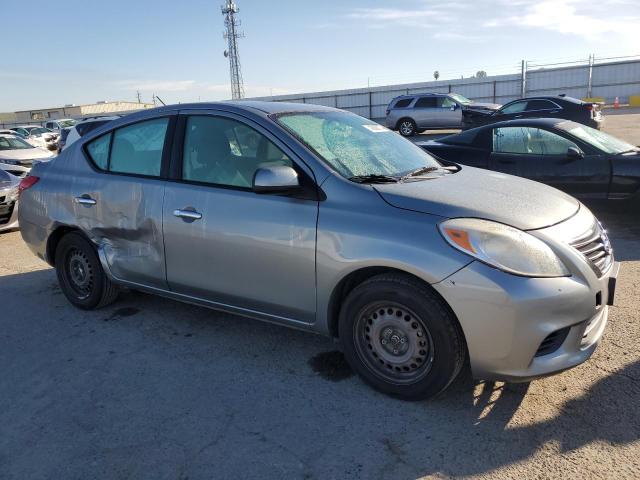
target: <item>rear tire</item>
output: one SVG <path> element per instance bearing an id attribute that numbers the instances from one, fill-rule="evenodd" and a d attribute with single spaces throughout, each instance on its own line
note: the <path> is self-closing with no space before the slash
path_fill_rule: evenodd
<path id="1" fill-rule="evenodd" d="M 462 370 L 466 356 L 466 349 L 462 331 L 453 313 L 445 302 L 426 285 L 411 277 L 399 274 L 382 274 L 365 281 L 351 291 L 342 305 L 339 322 L 339 333 L 345 357 L 353 369 L 370 385 L 381 392 L 407 400 L 420 400 L 429 398 L 446 389 Z"/>
<path id="2" fill-rule="evenodd" d="M 417 128 L 416 123 L 412 119 L 403 119 L 399 121 L 398 126 L 398 130 L 401 135 L 405 137 L 410 137 L 416 134 Z"/>
<path id="3" fill-rule="evenodd" d="M 94 247 L 85 237 L 78 233 L 73 232 L 65 235 L 58 243 L 55 253 L 56 274 L 61 288 L 67 299 L 75 306 L 81 309 L 88 310 L 104 307 L 114 302 L 118 295 L 120 289 L 105 275 Z"/>

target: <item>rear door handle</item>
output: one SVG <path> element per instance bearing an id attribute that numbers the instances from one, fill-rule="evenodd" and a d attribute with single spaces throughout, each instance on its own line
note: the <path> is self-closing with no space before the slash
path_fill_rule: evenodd
<path id="1" fill-rule="evenodd" d="M 85 194 L 74 198 L 75 203 L 88 206 L 91 206 L 96 204 L 96 200 L 92 198 L 88 195 Z"/>
<path id="2" fill-rule="evenodd" d="M 202 214 L 194 210 L 184 209 L 177 209 L 172 213 L 177 217 L 182 218 L 186 220 L 198 220 L 202 218 Z"/>

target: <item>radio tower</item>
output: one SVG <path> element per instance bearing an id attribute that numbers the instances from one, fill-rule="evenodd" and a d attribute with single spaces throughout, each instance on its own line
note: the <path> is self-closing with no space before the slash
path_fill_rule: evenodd
<path id="1" fill-rule="evenodd" d="M 241 99 L 245 96 L 237 43 L 237 38 L 243 38 L 245 35 L 237 30 L 240 25 L 240 21 L 235 17 L 239 10 L 234 0 L 227 0 L 225 5 L 220 8 L 225 18 L 224 22 L 227 31 L 222 35 L 228 41 L 228 48 L 224 52 L 225 57 L 229 57 L 232 99 Z"/>

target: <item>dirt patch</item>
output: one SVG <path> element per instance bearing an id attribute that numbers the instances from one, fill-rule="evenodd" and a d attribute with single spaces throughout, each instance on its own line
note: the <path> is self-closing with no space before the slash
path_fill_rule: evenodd
<path id="1" fill-rule="evenodd" d="M 105 318 L 104 321 L 111 321 L 135 315 L 141 312 L 141 310 L 137 308 L 133 307 L 125 307 L 114 310 L 110 316 Z"/>

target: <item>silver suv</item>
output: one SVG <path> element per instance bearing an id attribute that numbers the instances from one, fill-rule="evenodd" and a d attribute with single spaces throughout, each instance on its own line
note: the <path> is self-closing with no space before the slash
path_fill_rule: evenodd
<path id="1" fill-rule="evenodd" d="M 461 129 L 463 125 L 463 119 L 465 110 L 482 111 L 495 111 L 501 106 L 496 104 L 474 102 L 456 93 L 445 94 L 431 93 L 417 94 L 400 96 L 393 99 L 388 106 L 386 112 L 386 126 L 391 129 L 398 130 L 401 135 L 408 137 L 427 130 L 446 129 Z"/>
<path id="2" fill-rule="evenodd" d="M 34 253 L 55 267 L 61 288 L 69 301 L 81 309 L 100 308 L 114 301 L 123 286 L 339 338 L 349 364 L 374 388 L 407 399 L 425 398 L 444 390 L 462 370 L 466 356 L 476 378 L 521 381 L 555 373 L 583 362 L 592 354 L 604 331 L 618 271 L 606 233 L 588 209 L 573 198 L 550 187 L 524 179 L 464 166 L 441 164 L 418 147 L 376 123 L 345 111 L 310 105 L 258 102 L 175 105 L 133 114 L 106 124 L 68 147 L 48 164 L 38 164 L 21 183 L 19 219 L 23 238 Z"/>

